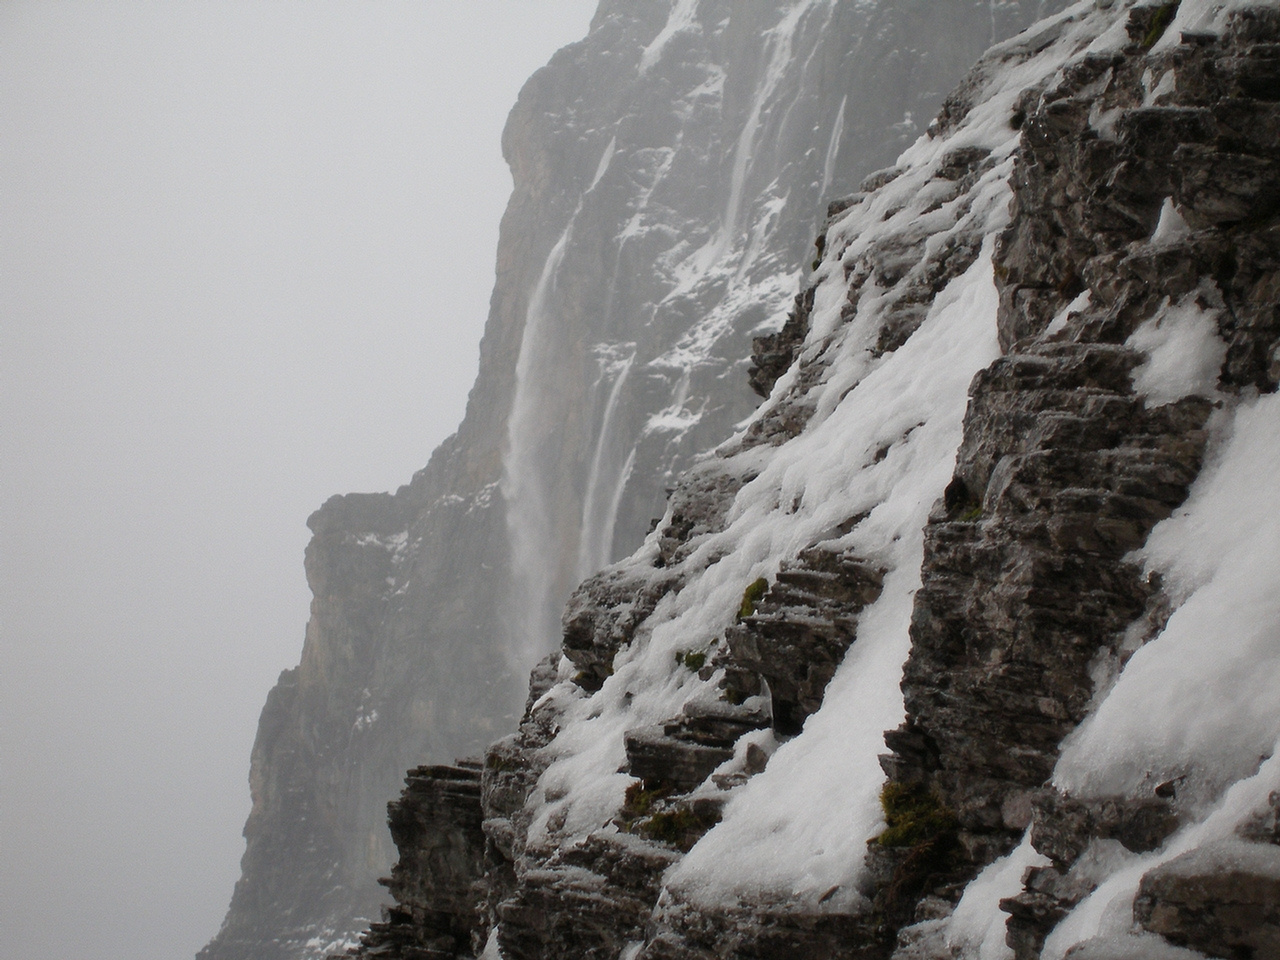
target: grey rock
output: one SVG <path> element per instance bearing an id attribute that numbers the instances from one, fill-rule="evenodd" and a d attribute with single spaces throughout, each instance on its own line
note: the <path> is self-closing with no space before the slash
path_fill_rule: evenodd
<path id="1" fill-rule="evenodd" d="M 1130 379 L 1137 358 L 1121 344 L 1170 297 L 1197 296 L 1222 315 L 1222 335 L 1231 344 L 1219 383 L 1223 390 L 1275 385 L 1266 379 L 1274 338 L 1269 170 L 1276 148 L 1245 144 L 1242 128 L 1267 129 L 1273 107 L 1265 100 L 1243 101 L 1243 88 L 1229 79 L 1247 64 L 1266 64 L 1263 22 L 1249 18 L 1247 29 L 1180 45 L 1155 64 L 1139 45 L 1121 55 L 1087 56 L 1065 70 L 1056 85 L 1020 100 L 1022 147 L 1015 170 L 1012 219 L 996 250 L 1001 343 L 1007 354 L 975 378 L 954 480 L 926 528 L 926 556 L 911 629 L 913 648 L 905 669 L 906 724 L 886 735 L 885 769 L 897 783 L 926 783 L 959 820 L 958 845 L 973 866 L 939 872 L 930 883 L 943 886 L 1010 849 L 1034 809 L 1033 842 L 1056 861 L 1054 867 L 1032 872 L 1025 892 L 1008 900 L 1010 939 L 1020 958 L 1036 956 L 1048 931 L 1090 888 L 1073 869 L 1096 841 L 1115 840 L 1131 850 L 1153 850 L 1178 825 L 1170 797 L 1116 798 L 1083 803 L 1039 792 L 1054 767 L 1062 738 L 1084 717 L 1095 689 L 1089 667 L 1099 656 L 1123 661 L 1122 636 L 1136 622 L 1151 636 L 1165 609 L 1158 582 L 1146 582 L 1124 558 L 1181 502 L 1200 468 L 1210 402 L 1194 397 L 1152 408 L 1134 394 Z M 1148 242 L 1166 197 L 1195 206 L 1189 236 L 1159 248 Z M 1176 89 L 1157 106 L 1144 105 L 1141 73 L 1175 69 Z M 1050 321 L 1086 289 L 1091 300 L 1050 337 L 1045 333 Z M 1132 36 L 1147 37 L 1151 10 L 1127 10 Z M 1260 211 L 1253 229 L 1241 229 L 1244 206 Z M 1110 132 L 1093 124 L 1114 110 Z M 1216 118 L 1233 117 L 1229 133 Z"/>
<path id="2" fill-rule="evenodd" d="M 730 683 L 753 692 L 759 685 L 741 680 L 743 673 L 764 679 L 770 692 L 773 728 L 785 737 L 799 733 L 806 718 L 820 707 L 825 689 L 850 644 L 855 640 L 858 613 L 880 595 L 884 572 L 857 558 L 818 548 L 802 551 L 795 561 L 785 563 L 753 612 L 726 633 L 726 654 L 721 661 L 733 672 Z"/>
<path id="3" fill-rule="evenodd" d="M 1161 935 L 1174 944 L 1219 957 L 1280 957 L 1280 848 L 1272 844 L 1256 844 L 1235 840 L 1224 840 L 1193 850 L 1158 867 L 1144 875 L 1134 905 L 1134 917 L 1145 930 Z"/>
<path id="4" fill-rule="evenodd" d="M 887 797 L 908 796 L 925 808 L 931 835 L 901 846 L 872 842 L 866 888 L 812 904 L 763 899 L 718 907 L 682 902 L 661 876 L 717 817 L 725 789 L 763 765 L 744 750 L 746 763 L 723 783 L 707 777 L 746 732 L 765 722 L 764 702 L 748 696 L 741 715 L 732 701 L 769 687 L 769 717 L 783 735 L 817 707 L 837 661 L 856 639 L 858 614 L 879 590 L 879 568 L 824 538 L 798 551 L 723 638 L 707 638 L 707 661 L 689 669 L 725 672 L 724 700 L 652 726 L 652 713 L 626 736 L 626 766 L 638 778 L 611 823 L 578 837 L 561 810 L 543 807 L 546 831 L 530 834 L 531 792 L 553 753 L 562 716 L 555 697 L 532 697 L 519 730 L 488 753 L 474 817 L 483 841 L 485 880 L 472 891 L 481 929 L 496 927 L 505 955 L 516 960 L 618 956 L 625 949 L 647 959 L 945 957 L 939 936 L 949 907 L 979 869 L 1009 850 L 1030 823 L 1034 842 L 1054 863 L 1028 871 L 1023 891 L 1005 901 L 1010 941 L 1021 960 L 1037 956 L 1047 932 L 1126 852 L 1156 849 L 1181 820 L 1177 784 L 1160 784 L 1149 797 L 1070 799 L 1045 788 L 1062 740 L 1086 716 L 1095 695 L 1093 667 L 1120 663 L 1168 614 L 1160 582 L 1148 579 L 1125 557 L 1179 505 L 1199 472 L 1212 400 L 1192 397 L 1149 406 L 1132 386 L 1140 355 L 1123 343 L 1169 296 L 1202 296 L 1230 347 L 1218 384 L 1222 390 L 1273 389 L 1280 319 L 1276 318 L 1276 227 L 1270 221 L 1231 220 L 1231 198 L 1252 197 L 1265 211 L 1267 188 L 1258 174 L 1275 157 L 1273 103 L 1247 93 L 1269 91 L 1269 18 L 1237 15 L 1225 38 L 1193 37 L 1156 58 L 1145 49 L 1156 23 L 1149 12 L 1121 5 L 1115 16 L 1132 17 L 1130 48 L 1116 55 L 1082 57 L 1052 83 L 1023 93 L 1009 122 L 1022 132 L 1013 181 L 1015 201 L 996 253 L 1002 357 L 974 379 L 954 476 L 926 528 L 924 568 L 911 626 L 912 649 L 903 677 L 906 723 L 886 734 Z M 811 394 L 831 370 L 830 340 L 799 343 L 800 327 L 761 346 L 757 381 L 773 387 L 769 408 L 752 429 L 679 480 L 653 538 L 630 559 L 591 579 L 576 593 L 565 619 L 564 653 L 578 671 L 569 699 L 601 688 L 618 650 L 632 642 L 665 593 L 716 561 L 697 549 L 723 527 L 739 488 L 770 455 L 768 448 L 802 432 L 813 408 Z M 946 154 L 928 190 L 916 199 L 923 215 L 931 197 L 955 212 L 945 243 L 922 230 L 887 236 L 847 261 L 843 323 L 872 288 L 891 306 L 872 353 L 895 351 L 911 335 L 946 282 L 973 262 L 983 238 L 959 219 L 990 160 L 979 150 Z M 1149 875 L 1139 920 L 1171 939 L 1237 937 L 1237 913 L 1266 934 L 1270 922 L 1269 842 L 1249 844 L 1250 858 L 1240 869 L 1212 859 Z M 1044 48 L 1062 27 L 1043 28 L 995 49 L 950 100 L 932 131 L 945 136 L 975 104 L 996 72 Z M 1167 245 L 1149 241 L 1165 199 L 1186 196 L 1191 233 Z M 1177 71 L 1178 83 L 1158 103 L 1146 104 L 1143 76 L 1148 69 Z M 1246 902 L 1229 880 L 1234 870 L 1269 898 Z M 709 18 L 689 45 L 722 42 Z M 1252 838 L 1268 838 L 1267 815 L 1243 829 Z M 1058 316 L 1085 289 L 1090 303 L 1071 316 Z M 548 663 L 535 678 L 536 693 L 553 680 Z M 1222 157 L 1228 178 L 1216 185 L 1211 168 Z M 846 534 L 860 518 L 849 517 L 828 536 Z M 441 941 L 422 941 L 421 950 L 439 952 Z"/>
<path id="5" fill-rule="evenodd" d="M 1198 952 L 1175 946 L 1154 935 L 1131 935 L 1115 938 L 1096 938 L 1073 947 L 1066 953 L 1066 960 L 1204 960 L 1204 955 Z"/>
<path id="6" fill-rule="evenodd" d="M 727 746 L 703 742 L 679 736 L 682 731 L 678 723 L 636 729 L 626 733 L 627 772 L 651 785 L 665 785 L 679 792 L 686 792 L 703 782 L 713 770 L 733 756 L 732 744 Z"/>
<path id="7" fill-rule="evenodd" d="M 382 923 L 372 925 L 359 946 L 343 956 L 354 958 L 380 957 L 389 960 L 450 960 L 471 956 L 477 943 L 483 943 L 484 918 L 479 911 L 484 865 L 485 838 L 480 823 L 480 772 L 478 763 L 454 767 L 428 766 L 409 771 L 402 796 L 388 805 L 390 831 L 402 854 L 390 877 L 381 881 L 396 900 L 396 906 L 386 912 Z"/>

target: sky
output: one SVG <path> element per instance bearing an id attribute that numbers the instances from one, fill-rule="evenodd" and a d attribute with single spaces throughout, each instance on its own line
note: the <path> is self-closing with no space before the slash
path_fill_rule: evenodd
<path id="1" fill-rule="evenodd" d="M 1 960 L 155 960 L 190 957 L 216 932 L 235 884 L 248 805 L 247 764 L 261 704 L 280 671 L 298 662 L 309 600 L 302 565 L 307 515 L 333 493 L 392 489 L 407 481 L 462 418 L 492 285 L 498 222 L 512 183 L 500 152 L 500 129 L 524 79 L 559 47 L 584 35 L 596 0 L 306 0 L 137 1 L 3 0 L 0 12 L 0 952 Z"/>

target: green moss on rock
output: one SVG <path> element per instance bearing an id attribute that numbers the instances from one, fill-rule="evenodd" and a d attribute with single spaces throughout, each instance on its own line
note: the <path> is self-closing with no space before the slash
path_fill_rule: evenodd
<path id="1" fill-rule="evenodd" d="M 696 672 L 702 669 L 706 662 L 708 654 L 704 651 L 678 651 L 675 656 L 676 662 L 682 665 L 692 672 Z"/>
<path id="2" fill-rule="evenodd" d="M 1162 4 L 1154 14 L 1149 28 L 1142 42 L 1143 49 L 1149 50 L 1158 42 L 1172 21 L 1179 5 L 1176 1 Z"/>
<path id="3" fill-rule="evenodd" d="M 765 594 L 768 588 L 768 582 L 764 577 L 760 577 L 745 589 L 738 614 L 738 619 L 744 619 L 754 614 L 757 605 Z"/>
<path id="4" fill-rule="evenodd" d="M 925 843 L 950 842 L 954 840 L 957 824 L 954 814 L 930 791 L 922 785 L 888 782 L 881 792 L 881 804 L 887 828 L 872 841 L 884 847 L 913 848 Z"/>

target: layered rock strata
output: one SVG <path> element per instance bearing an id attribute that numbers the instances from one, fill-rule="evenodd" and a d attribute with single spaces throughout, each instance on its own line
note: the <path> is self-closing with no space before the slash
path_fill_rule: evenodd
<path id="1" fill-rule="evenodd" d="M 753 400 L 744 375 L 751 336 L 777 327 L 812 257 L 811 242 L 824 199 L 848 193 L 863 174 L 892 160 L 975 56 L 993 39 L 1017 30 L 1065 0 L 873 0 L 775 0 L 747 4 L 718 0 L 603 0 L 585 39 L 564 49 L 527 82 L 502 137 L 515 188 L 502 226 L 491 309 L 465 420 L 412 481 L 392 494 L 336 496 L 312 516 L 306 571 L 314 598 L 300 665 L 284 673 L 263 710 L 249 774 L 253 799 L 242 870 L 223 929 L 201 954 L 204 960 L 262 960 L 325 955 L 375 917 L 382 896 L 375 882 L 394 859 L 383 811 L 408 767 L 474 754 L 517 723 L 529 668 L 556 645 L 562 604 L 578 580 L 639 545 L 675 476 L 751 411 Z M 582 648 L 583 671 L 602 680 L 608 665 Z"/>
<path id="2" fill-rule="evenodd" d="M 832 213 L 812 291 L 799 297 L 782 334 L 760 338 L 753 382 L 769 395 L 754 421 L 678 483 L 665 515 L 639 552 L 584 583 L 565 612 L 563 657 L 539 671 L 521 730 L 489 749 L 481 797 L 488 873 L 477 895 L 495 949 L 508 958 L 950 958 L 1267 956 L 1275 949 L 1276 795 L 1264 791 L 1277 766 L 1267 758 L 1224 775 L 1203 752 L 1153 764 L 1123 792 L 1088 785 L 1089 761 L 1062 751 L 1123 684 L 1133 658 L 1178 619 L 1188 588 L 1171 591 L 1142 559 L 1157 528 L 1185 503 L 1234 411 L 1250 412 L 1275 392 L 1280 333 L 1279 133 L 1280 11 L 1273 3 L 1223 8 L 1187 4 L 1081 4 L 990 52 L 946 104 L 927 137 Z"/>
<path id="3" fill-rule="evenodd" d="M 388 823 L 397 848 L 404 852 L 389 877 L 381 880 L 397 903 L 382 923 L 373 924 L 363 939 L 364 949 L 372 955 L 432 960 L 468 954 L 483 946 L 484 918 L 475 907 L 480 900 L 485 869 L 485 839 L 481 822 L 481 772 L 478 763 L 414 768 L 406 777 L 406 788 L 399 799 L 388 804 Z"/>
<path id="4" fill-rule="evenodd" d="M 953 486 L 926 531 L 925 583 L 917 596 L 904 684 L 908 721 L 886 739 L 894 753 L 885 766 L 898 783 L 923 783 L 955 813 L 963 859 L 981 864 L 1012 848 L 1033 818 L 1032 842 L 1055 863 L 1032 872 L 1032 888 L 1007 902 L 1018 958 L 1037 956 L 1047 934 L 1091 889 L 1068 872 L 1089 841 L 1078 838 L 1073 857 L 1037 839 L 1050 831 L 1060 804 L 1037 795 L 1053 772 L 1062 739 L 1087 716 L 1100 667 L 1119 670 L 1138 644 L 1158 633 L 1170 604 L 1127 556 L 1182 502 L 1202 463 L 1211 403 L 1195 395 L 1155 405 L 1133 388 L 1134 369 L 1147 358 L 1125 342 L 1181 302 L 1212 313 L 1227 350 L 1216 380 L 1219 390 L 1276 389 L 1262 362 L 1280 341 L 1275 290 L 1280 175 L 1275 140 L 1263 144 L 1255 134 L 1273 121 L 1275 109 L 1265 77 L 1280 78 L 1273 52 L 1280 20 L 1273 9 L 1236 15 L 1223 37 L 1189 35 L 1160 55 L 1139 56 L 1159 27 L 1150 7 L 1137 9 L 1126 24 L 1130 47 L 1080 59 L 1048 89 L 1026 102 L 1024 146 L 1014 173 L 1016 214 L 997 251 L 996 270 L 1003 273 L 1001 332 L 1008 354 L 976 379 Z M 1116 839 L 1133 853 L 1155 849 L 1177 827 L 1173 789 L 1117 799 L 1119 825 L 1098 830 L 1107 817 L 1092 817 L 1085 838 Z M 1166 92 L 1153 97 L 1152 76 L 1165 76 Z"/>

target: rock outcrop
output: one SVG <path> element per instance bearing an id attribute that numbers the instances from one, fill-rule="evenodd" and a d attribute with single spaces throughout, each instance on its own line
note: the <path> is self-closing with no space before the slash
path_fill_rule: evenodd
<path id="1" fill-rule="evenodd" d="M 397 848 L 404 852 L 389 877 L 381 880 L 397 903 L 384 922 L 372 925 L 366 938 L 368 949 L 378 955 L 407 957 L 428 960 L 472 953 L 483 943 L 484 918 L 478 910 L 485 869 L 485 839 L 481 819 L 481 773 L 479 763 L 463 763 L 456 766 L 431 766 L 412 769 L 406 777 L 406 787 L 400 799 L 388 804 L 388 823 Z"/>
<path id="2" fill-rule="evenodd" d="M 1266 683 L 1247 686 L 1245 673 L 1280 677 L 1274 620 L 1276 524 L 1239 497 L 1274 489 L 1268 466 L 1280 462 L 1275 358 L 1280 350 L 1280 126 L 1280 7 L 1273 3 L 1081 3 L 991 50 L 947 100 L 927 135 L 830 212 L 811 289 L 798 296 L 782 333 L 758 338 L 751 382 L 767 397 L 754 419 L 676 483 L 665 515 L 637 553 L 583 582 L 564 614 L 562 655 L 539 668 L 520 729 L 488 750 L 480 799 L 487 870 L 473 892 L 489 954 L 515 960 L 773 958 L 935 960 L 969 958 L 1269 957 L 1280 947 L 1277 841 L 1280 718 Z M 1114 733 L 1157 707 L 1180 733 L 1159 744 Z M 1245 697 L 1235 729 L 1218 722 L 1235 695 Z M 1213 696 L 1160 699 L 1160 683 Z M 354 954 L 378 956 L 376 936 Z"/>
<path id="3" fill-rule="evenodd" d="M 638 546 L 679 472 L 750 413 L 754 402 L 745 374 L 752 337 L 775 329 L 800 288 L 825 199 L 849 193 L 864 174 L 893 160 L 980 50 L 1066 0 L 876 0 L 864 3 L 784 0 L 745 4 L 721 0 L 603 0 L 587 37 L 561 51 L 528 82 L 510 116 L 502 144 L 516 184 L 501 230 L 491 311 L 465 420 L 412 481 L 393 494 L 334 497 L 312 517 L 306 570 L 314 597 L 301 663 L 281 676 L 263 711 L 249 774 L 253 798 L 240 879 L 223 928 L 202 953 L 203 960 L 270 960 L 325 955 L 376 918 L 382 895 L 376 883 L 395 857 L 383 813 L 406 768 L 475 754 L 518 723 L 528 669 L 556 645 L 562 603 L 579 580 Z M 638 598 L 629 616 L 583 614 L 580 635 L 596 637 L 593 618 L 626 636 L 664 592 L 656 587 Z M 585 683 L 603 682 L 609 663 L 592 642 L 577 648 Z"/>
<path id="4" fill-rule="evenodd" d="M 1143 876 L 1134 907 L 1135 918 L 1142 927 L 1178 945 L 1219 957 L 1264 957 L 1280 955 L 1280 847 L 1270 844 L 1248 843 L 1232 839 L 1207 845 L 1162 864 Z"/>

